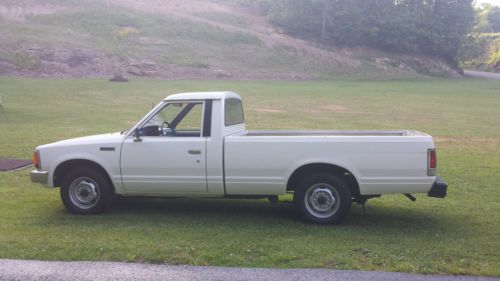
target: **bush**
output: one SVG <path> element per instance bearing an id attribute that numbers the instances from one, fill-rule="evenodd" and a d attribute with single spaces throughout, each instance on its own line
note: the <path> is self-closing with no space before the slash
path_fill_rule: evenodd
<path id="1" fill-rule="evenodd" d="M 121 39 L 126 38 L 132 35 L 137 34 L 140 32 L 135 28 L 133 27 L 121 27 L 113 31 L 113 35 L 112 33 L 114 39 Z"/>
<path id="2" fill-rule="evenodd" d="M 487 63 L 491 70 L 495 71 L 500 72 L 500 38 L 498 38 L 491 43 L 489 51 L 490 54 Z"/>
<path id="3" fill-rule="evenodd" d="M 40 66 L 40 62 L 39 58 L 30 54 L 26 52 L 22 51 L 23 52 L 16 52 L 14 55 L 13 63 L 18 67 L 21 69 L 35 70 L 39 68 Z"/>
<path id="4" fill-rule="evenodd" d="M 495 71 L 500 72 L 500 34 L 488 33 L 477 34 L 476 32 L 468 36 L 468 41 L 467 39 L 461 48 L 459 57 L 461 66 L 467 68 L 488 71 Z"/>

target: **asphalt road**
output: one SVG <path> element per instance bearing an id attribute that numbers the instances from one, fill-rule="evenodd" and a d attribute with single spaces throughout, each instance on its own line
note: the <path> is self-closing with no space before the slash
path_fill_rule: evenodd
<path id="1" fill-rule="evenodd" d="M 500 79 L 500 73 L 496 73 L 486 72 L 476 71 L 464 70 L 465 77 L 466 76 L 475 77 L 479 78 L 498 79 Z"/>
<path id="2" fill-rule="evenodd" d="M 395 280 L 416 281 L 478 281 L 483 280 L 500 281 L 500 278 L 438 275 L 421 275 L 415 274 L 341 270 L 315 269 L 278 269 L 190 266 L 179 266 L 108 262 L 71 262 L 37 261 L 14 260 L 0 259 L 0 280 L 16 280 L 23 281 L 38 280 L 43 281 L 90 280 L 94 281 L 113 280 L 135 280 L 194 281 L 201 280 L 234 281 L 247 280 L 251 281 L 264 280 L 302 280 L 306 281 L 317 280 L 345 280 L 360 281 L 365 280 L 376 281 L 380 280 L 389 281 Z"/>

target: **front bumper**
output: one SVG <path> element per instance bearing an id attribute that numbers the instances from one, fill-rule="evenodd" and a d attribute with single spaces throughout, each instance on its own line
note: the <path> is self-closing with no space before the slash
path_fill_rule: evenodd
<path id="1" fill-rule="evenodd" d="M 49 175 L 48 171 L 32 170 L 30 173 L 31 182 L 38 183 L 48 186 L 48 175 Z"/>
<path id="2" fill-rule="evenodd" d="M 447 182 L 442 181 L 440 177 L 436 177 L 436 179 L 433 185 L 428 193 L 428 196 L 431 197 L 442 198 L 446 197 L 448 184 Z"/>

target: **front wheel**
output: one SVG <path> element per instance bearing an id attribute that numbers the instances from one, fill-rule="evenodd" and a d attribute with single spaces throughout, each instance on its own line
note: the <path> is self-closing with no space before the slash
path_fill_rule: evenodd
<path id="1" fill-rule="evenodd" d="M 112 199 L 113 194 L 111 185 L 101 172 L 91 168 L 77 168 L 70 171 L 65 178 L 60 190 L 60 195 L 63 203 L 67 210 L 75 214 L 95 214 L 103 212 L 110 204 Z"/>
<path id="2" fill-rule="evenodd" d="M 307 221 L 322 224 L 340 223 L 350 212 L 351 204 L 351 194 L 348 185 L 342 180 L 336 176 L 326 173 L 317 173 L 304 178 L 299 184 L 294 194 L 294 203 L 300 215 Z"/>

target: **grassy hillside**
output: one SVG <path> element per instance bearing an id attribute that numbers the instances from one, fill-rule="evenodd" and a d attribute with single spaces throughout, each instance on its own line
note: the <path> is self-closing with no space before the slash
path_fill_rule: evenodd
<path id="1" fill-rule="evenodd" d="M 290 37 L 273 28 L 266 19 L 254 11 L 236 5 L 218 1 L 182 0 L 165 1 L 157 0 L 138 1 L 128 0 L 70 0 L 66 1 L 46 0 L 4 0 L 0 5 L 0 74 L 46 77 L 96 77 L 117 74 L 148 77 L 206 79 L 220 78 L 229 79 L 298 79 L 353 78 L 404 78 L 425 75 L 457 75 L 444 63 L 435 59 L 421 56 L 399 55 L 366 49 L 327 49 L 308 42 Z"/>
<path id="2" fill-rule="evenodd" d="M 102 260 L 204 265 L 278 267 L 307 267 L 482 275 L 500 275 L 500 201 L 500 173 L 500 131 L 496 129 L 500 121 L 500 80 L 442 80 L 375 82 L 332 81 L 328 82 L 187 81 L 134 80 L 129 83 L 110 83 L 102 79 L 33 79 L 0 77 L 0 90 L 4 104 L 0 109 L 0 156 L 29 158 L 36 145 L 66 138 L 120 130 L 130 126 L 166 95 L 181 91 L 214 90 L 233 90 L 242 94 L 248 127 L 254 129 L 415 129 L 435 136 L 439 161 L 439 174 L 450 183 L 448 198 L 442 199 L 429 198 L 424 194 L 417 195 L 417 202 L 412 202 L 401 195 L 383 196 L 368 203 L 366 217 L 359 206 L 353 206 L 353 213 L 343 226 L 320 226 L 303 223 L 295 218 L 292 207 L 287 204 L 272 205 L 265 201 L 182 199 L 142 199 L 122 201 L 108 213 L 97 216 L 75 216 L 67 213 L 60 202 L 58 190 L 48 190 L 30 182 L 27 171 L 0 173 L 0 258 L 56 260 Z"/>

